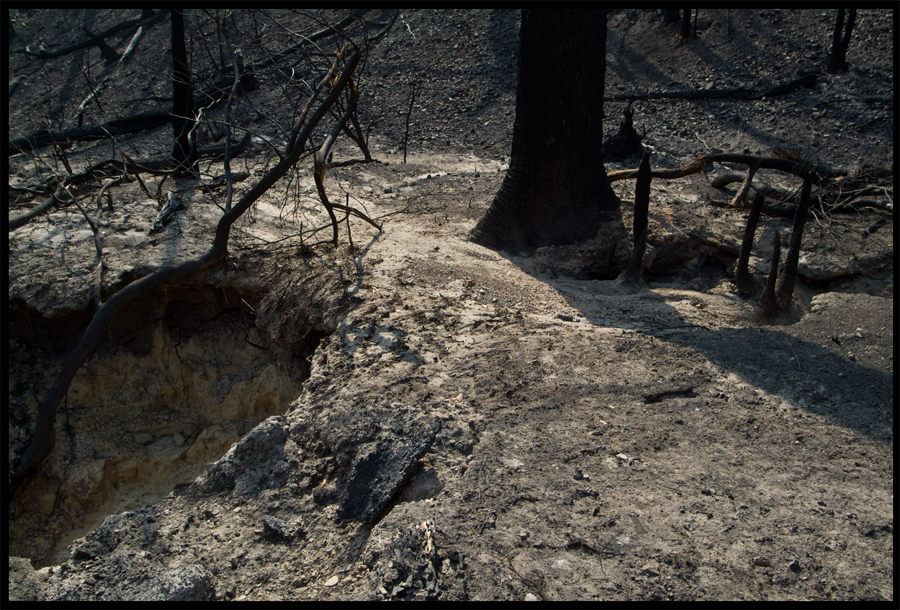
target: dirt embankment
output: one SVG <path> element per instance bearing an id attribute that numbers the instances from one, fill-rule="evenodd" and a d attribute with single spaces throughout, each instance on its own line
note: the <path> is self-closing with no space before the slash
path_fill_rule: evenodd
<path id="1" fill-rule="evenodd" d="M 598 243 L 520 253 L 495 253 L 465 241 L 502 181 L 514 113 L 516 12 L 495 11 L 408 12 L 372 55 L 367 113 L 390 109 L 371 144 L 378 162 L 328 172 L 335 201 L 346 191 L 385 223 L 383 233 L 351 220 L 354 248 L 259 246 L 297 231 L 290 219 L 317 220 L 311 175 L 290 186 L 302 203 L 285 209 L 286 190 L 273 191 L 238 230 L 227 266 L 147 299 L 126 316 L 73 384 L 50 473 L 10 522 L 11 556 L 10 599 L 79 600 L 672 599 L 893 599 L 893 217 L 881 209 L 817 216 L 807 224 L 796 301 L 783 320 L 759 321 L 754 301 L 738 297 L 731 280 L 747 211 L 710 204 L 730 200 L 735 188 L 711 189 L 705 176 L 653 184 L 647 286 L 636 290 L 590 277 Z M 830 166 L 893 165 L 890 105 L 867 100 L 893 96 L 891 14 L 860 10 L 846 76 L 819 75 L 819 84 L 776 100 L 636 101 L 636 121 L 660 166 L 679 167 L 704 150 L 766 154 L 776 144 Z M 647 11 L 614 11 L 610 17 L 607 89 L 611 95 L 675 89 L 766 88 L 824 66 L 833 11 L 732 11 L 734 34 L 724 11 L 700 11 L 699 39 L 681 43 Z M 92 237 L 81 216 L 62 210 L 10 234 L 10 292 L 14 359 L 10 368 L 11 456 L 26 438 L 34 393 L 50 382 L 73 337 L 45 340 L 50 331 L 84 327 L 84 308 L 92 303 Z M 108 224 L 109 285 L 201 247 L 218 211 L 193 194 L 184 213 L 159 236 L 147 233 L 157 210 L 135 185 Z M 399 164 L 405 119 L 398 112 L 414 75 L 447 49 L 455 53 L 431 71 L 419 91 L 409 163 Z M 765 216 L 750 265 L 757 282 L 769 271 L 773 233 L 790 233 L 791 219 Z M 626 228 L 634 185 L 617 183 Z M 773 186 L 797 188 L 793 180 L 772 172 L 759 176 Z M 611 134 L 624 101 L 605 104 Z M 27 164 L 14 158 L 16 172 L 28 180 Z M 334 161 L 359 155 L 344 145 Z"/>

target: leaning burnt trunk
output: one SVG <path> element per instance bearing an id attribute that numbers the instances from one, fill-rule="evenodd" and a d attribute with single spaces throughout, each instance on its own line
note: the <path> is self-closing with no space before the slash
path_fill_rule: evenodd
<path id="1" fill-rule="evenodd" d="M 542 246 L 568 244 L 594 237 L 599 226 L 601 211 L 614 209 L 617 199 L 607 179 L 602 156 L 602 120 L 605 67 L 606 15 L 604 10 L 538 11 L 522 10 L 516 115 L 509 171 L 490 208 L 472 232 L 473 241 L 494 249 L 529 250 Z"/>

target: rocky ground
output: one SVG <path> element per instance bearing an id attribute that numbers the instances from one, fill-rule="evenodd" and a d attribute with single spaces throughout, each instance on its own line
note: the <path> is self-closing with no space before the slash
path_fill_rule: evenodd
<path id="1" fill-rule="evenodd" d="M 730 201 L 738 184 L 715 190 L 708 182 L 728 168 L 653 185 L 646 287 L 632 290 L 593 274 L 599 242 L 515 253 L 489 251 L 465 239 L 503 180 L 515 114 L 516 11 L 406 11 L 367 61 L 361 115 L 375 123 L 371 144 L 377 162 L 332 169 L 326 181 L 332 201 L 351 201 L 384 223 L 382 233 L 355 219 L 337 247 L 282 238 L 322 221 L 309 168 L 268 194 L 235 232 L 227 265 L 153 293 L 120 315 L 101 347 L 74 380 L 47 469 L 9 509 L 10 599 L 75 600 L 673 599 L 893 599 L 893 215 L 870 206 L 849 214 L 819 214 L 808 221 L 792 310 L 777 320 L 760 320 L 755 300 L 739 298 L 731 281 L 747 210 L 713 205 Z M 772 146 L 788 147 L 810 161 L 859 173 L 863 166 L 893 167 L 893 17 L 890 11 L 860 10 L 844 76 L 824 74 L 835 10 L 700 11 L 697 40 L 681 41 L 649 11 L 614 11 L 609 18 L 607 94 L 742 88 L 765 91 L 802 73 L 818 73 L 816 86 L 765 100 L 647 100 L 634 102 L 635 122 L 658 167 L 681 167 L 702 151 L 771 155 Z M 70 205 L 10 233 L 10 459 L 25 449 L 35 405 L 87 321 L 94 304 L 94 240 L 81 214 Z M 206 247 L 219 211 L 198 191 L 185 192 L 187 207 L 162 233 L 149 233 L 158 205 L 133 184 L 115 189 L 116 207 L 106 223 L 104 292 Z M 10 77 L 28 75 L 10 100 L 11 138 L 33 132 L 42 92 L 35 77 L 68 65 L 12 55 Z M 131 14 L 13 11 L 21 47 L 87 18 L 98 31 Z M 792 219 L 764 215 L 750 264 L 757 282 L 769 271 L 773 233 L 789 236 Z M 36 184 L 48 171 L 25 156 L 10 157 L 11 184 Z M 71 162 L 82 167 L 109 156 L 108 144 L 87 143 L 70 152 Z M 169 132 L 159 130 L 124 140 L 150 154 Z M 614 133 L 626 101 L 605 103 L 607 136 Z M 633 181 L 614 183 L 628 227 Z M 763 170 L 759 178 L 777 188 L 798 189 L 798 180 Z M 407 163 L 402 151 L 411 84 L 416 82 Z M 360 157 L 358 150 L 343 142 L 333 161 Z M 251 174 L 266 163 L 258 150 L 244 162 Z M 254 100 L 262 107 L 272 92 L 264 78 Z M 893 205 L 892 182 L 871 197 Z M 626 160 L 607 164 L 608 171 L 637 166 Z M 622 265 L 630 246 L 624 242 L 614 259 Z M 71 87 L 75 107 L 86 93 Z"/>

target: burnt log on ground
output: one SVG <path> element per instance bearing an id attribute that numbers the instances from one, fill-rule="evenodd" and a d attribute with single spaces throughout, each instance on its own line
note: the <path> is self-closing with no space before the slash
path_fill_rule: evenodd
<path id="1" fill-rule="evenodd" d="M 758 100 L 785 95 L 804 87 L 814 87 L 817 79 L 817 74 L 808 74 L 760 92 L 754 92 L 745 88 L 723 89 L 711 89 L 699 91 L 667 91 L 639 94 L 620 94 L 603 97 L 604 101 L 642 100 L 661 99 L 676 99 L 695 100 L 728 98 L 746 100 Z"/>
<path id="2" fill-rule="evenodd" d="M 154 110 L 124 118 L 113 120 L 101 125 L 71 128 L 63 130 L 41 130 L 30 135 L 12 140 L 8 144 L 8 157 L 47 146 L 65 144 L 75 141 L 90 141 L 155 129 L 173 121 L 175 116 L 172 110 Z M 223 101 L 229 96 L 230 88 L 216 86 L 212 89 L 197 96 L 194 100 L 194 107 L 198 108 Z M 259 87 L 259 82 L 252 73 L 241 76 L 241 85 L 238 90 L 241 94 L 250 92 Z"/>

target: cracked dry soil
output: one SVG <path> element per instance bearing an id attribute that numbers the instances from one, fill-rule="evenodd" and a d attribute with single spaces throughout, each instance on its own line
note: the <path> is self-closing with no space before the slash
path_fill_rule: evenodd
<path id="1" fill-rule="evenodd" d="M 267 250 L 258 243 L 290 233 L 275 191 L 237 232 L 231 262 L 181 289 L 229 286 L 247 304 L 248 336 L 277 354 L 314 327 L 321 335 L 300 392 L 207 467 L 197 462 L 187 481 L 160 491 L 168 496 L 92 524 L 58 558 L 36 571 L 26 558 L 10 557 L 10 599 L 99 600 L 144 599 L 329 600 L 420 599 L 588 600 L 893 599 L 893 217 L 875 209 L 821 218 L 807 224 L 797 297 L 788 316 L 763 324 L 731 285 L 734 258 L 717 249 L 699 250 L 677 268 L 649 263 L 648 286 L 635 291 L 584 275 L 594 244 L 539 250 L 536 254 L 494 253 L 465 240 L 502 181 L 514 108 L 514 85 L 495 91 L 477 77 L 461 102 L 465 117 L 423 111 L 422 135 L 448 133 L 446 143 L 418 139 L 406 165 L 398 161 L 403 122 L 387 124 L 373 147 L 378 163 L 332 170 L 327 183 L 338 201 L 345 189 L 385 222 L 381 235 L 363 223 L 351 224 L 355 247 Z M 848 75 L 826 77 L 827 86 L 768 102 L 637 102 L 638 131 L 648 131 L 660 165 L 681 166 L 704 144 L 762 152 L 786 144 L 833 166 L 894 163 L 890 112 L 840 91 L 892 96 L 892 43 L 882 38 L 890 13 L 860 10 L 857 35 L 872 41 Z M 822 65 L 829 11 L 735 11 L 738 35 L 725 35 L 726 11 L 702 11 L 700 40 L 679 44 L 646 13 L 616 10 L 610 17 L 608 92 L 652 89 L 653 66 L 673 82 L 701 87 L 708 79 L 781 81 L 765 54 L 785 46 L 798 63 Z M 515 65 L 516 13 L 423 11 L 403 15 L 410 28 L 397 27 L 377 51 L 390 67 L 462 30 L 471 67 L 485 66 L 479 75 Z M 73 237 L 60 243 L 29 226 L 11 233 L 10 296 L 51 315 L 67 298 L 83 307 L 90 302 L 90 276 L 75 274 L 63 288 L 46 282 L 54 262 L 48 251 L 87 265 L 93 253 L 80 218 L 61 210 L 48 223 Z M 653 182 L 649 253 L 666 246 L 676 230 L 738 244 L 747 211 L 709 206 L 706 198 L 730 200 L 700 178 Z M 131 217 L 112 217 L 109 229 L 133 247 L 109 262 L 109 278 L 205 244 L 204 229 L 216 218 L 198 195 L 162 237 L 146 235 L 156 211 L 134 188 Z M 768 272 L 770 234 L 790 230 L 790 219 L 763 217 L 754 251 L 757 278 Z M 799 128 L 812 107 L 829 109 L 817 135 Z M 434 75 L 432 100 L 457 77 L 451 69 Z M 400 103 L 399 87 L 382 86 L 373 104 Z M 849 139 L 842 111 L 869 123 Z M 634 183 L 616 183 L 626 220 Z M 164 332 L 148 340 L 158 353 L 170 346 Z M 52 357 L 34 367 L 43 377 L 55 374 Z M 95 437 L 86 430 L 81 455 L 90 457 Z M 792 189 L 797 185 L 772 173 L 765 179 Z M 830 148 L 787 138 L 820 137 Z M 606 117 L 618 117 L 622 104 L 610 102 Z M 359 154 L 345 146 L 334 160 Z"/>

